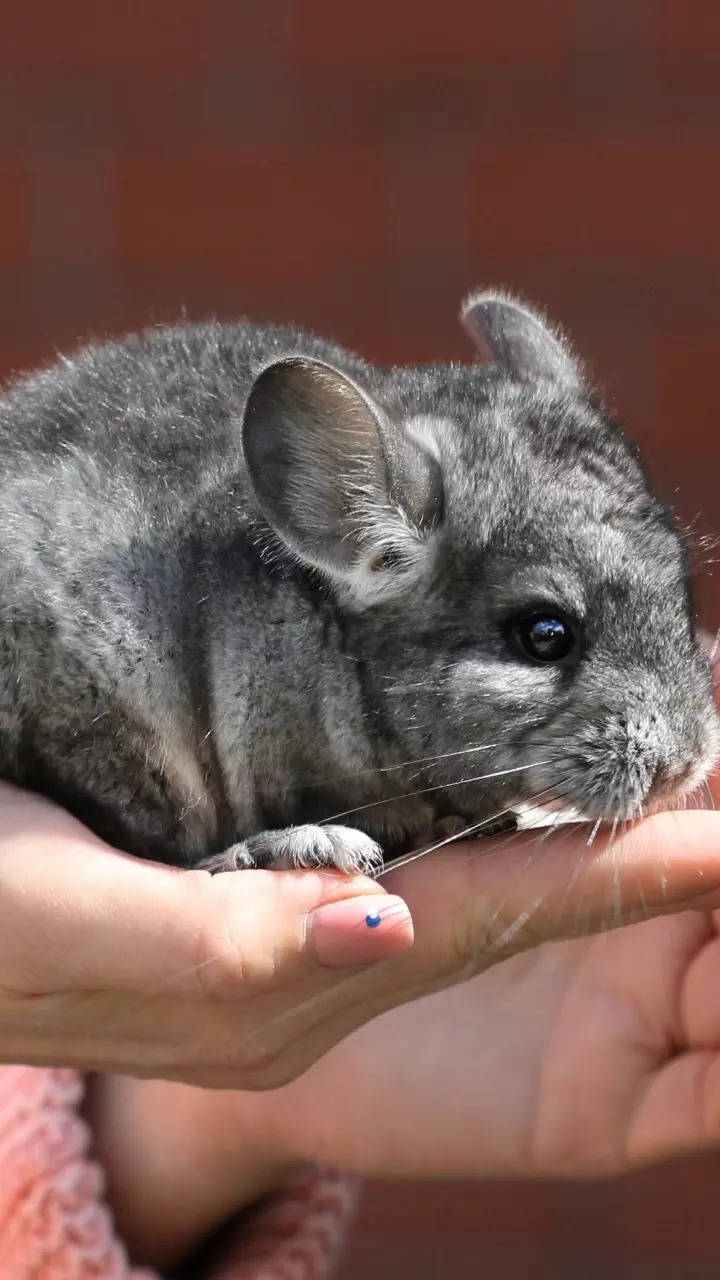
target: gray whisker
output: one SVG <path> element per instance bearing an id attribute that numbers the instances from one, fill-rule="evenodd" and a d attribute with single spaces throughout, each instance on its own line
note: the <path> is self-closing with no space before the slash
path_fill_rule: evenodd
<path id="1" fill-rule="evenodd" d="M 496 742 L 471 747 L 434 756 L 422 757 L 405 761 L 398 764 L 386 766 L 379 766 L 374 770 L 362 771 L 371 773 L 372 772 L 385 773 L 420 764 L 441 762 L 446 759 L 465 755 L 476 752 L 486 751 L 502 745 L 502 742 Z"/>
<path id="2" fill-rule="evenodd" d="M 336 813 L 319 821 L 319 825 L 334 822 L 339 819 L 383 805 L 450 788 L 503 777 L 547 764 L 549 761 L 539 761 L 521 766 L 517 766 L 512 768 L 438 784 L 417 790 L 401 793 L 369 802 L 341 812 Z"/>
<path id="3" fill-rule="evenodd" d="M 459 750 L 405 760 L 395 764 L 383 766 L 378 765 L 365 769 L 357 770 L 345 775 L 332 775 L 319 779 L 304 780 L 292 785 L 289 789 L 296 790 L 301 788 L 308 790 L 372 775 L 393 772 L 416 765 L 431 765 L 441 763 L 447 759 L 484 751 L 488 751 L 504 745 L 504 739 L 491 743 L 478 744 Z M 413 729 L 428 728 L 435 726 L 413 724 Z M 528 723 L 527 728 L 541 721 L 537 720 Z"/>
<path id="4" fill-rule="evenodd" d="M 484 826 L 512 812 L 512 808 L 508 806 L 499 811 L 436 843 L 421 850 L 415 850 L 394 860 L 380 871 L 376 878 L 380 878 L 389 871 L 399 868 L 423 857 L 428 854 L 478 831 Z M 543 796 L 553 791 L 553 787 L 549 786 L 532 797 L 531 802 L 538 800 Z M 517 831 L 512 835 L 519 835 Z"/>
<path id="5" fill-rule="evenodd" d="M 447 845 L 457 841 L 468 835 L 472 834 L 481 829 L 484 825 L 503 816 L 512 810 L 505 808 L 479 822 L 475 823 L 435 844 L 421 850 L 417 850 L 396 859 L 386 867 L 381 870 L 376 878 L 380 879 L 387 871 L 394 870 L 413 862 Z"/>

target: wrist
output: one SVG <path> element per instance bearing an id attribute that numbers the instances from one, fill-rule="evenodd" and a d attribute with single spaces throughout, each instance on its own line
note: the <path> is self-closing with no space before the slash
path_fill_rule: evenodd
<path id="1" fill-rule="evenodd" d="M 96 1076 L 90 1082 L 85 1113 L 93 1132 L 94 1153 L 106 1173 L 108 1200 L 120 1233 L 134 1262 L 163 1269 L 176 1265 L 228 1218 L 280 1185 L 295 1165 L 274 1137 L 273 1127 L 264 1125 L 263 1094 L 206 1090 L 172 1082 L 116 1076 Z"/>

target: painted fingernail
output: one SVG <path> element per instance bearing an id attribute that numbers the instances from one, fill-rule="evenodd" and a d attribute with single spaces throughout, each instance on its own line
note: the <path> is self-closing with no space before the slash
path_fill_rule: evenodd
<path id="1" fill-rule="evenodd" d="M 330 967 L 339 967 L 368 964 L 379 961 L 406 950 L 412 945 L 414 937 L 412 918 L 406 903 L 397 896 L 376 894 L 345 899 L 319 907 L 308 916 L 307 942 L 318 964 Z"/>

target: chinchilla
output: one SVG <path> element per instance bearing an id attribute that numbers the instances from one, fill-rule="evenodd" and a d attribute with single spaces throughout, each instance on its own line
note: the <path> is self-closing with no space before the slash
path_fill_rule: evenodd
<path id="1" fill-rule="evenodd" d="M 631 818 L 692 792 L 707 776 L 719 744 L 709 669 L 695 634 L 686 542 L 651 488 L 636 450 L 599 405 L 565 339 L 530 308 L 501 293 L 471 295 L 461 313 L 480 357 L 473 363 L 382 370 L 313 335 L 290 328 L 214 323 L 163 328 L 86 349 L 10 386 L 0 400 L 0 775 L 58 800 L 114 845 L 139 856 L 210 869 L 317 864 L 374 871 L 387 850 L 448 819 L 478 832 L 536 807 L 595 821 Z"/>

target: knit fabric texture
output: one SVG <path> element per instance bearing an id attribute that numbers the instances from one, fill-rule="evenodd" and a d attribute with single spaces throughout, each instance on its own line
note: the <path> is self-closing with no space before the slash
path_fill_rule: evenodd
<path id="1" fill-rule="evenodd" d="M 98 1164 L 89 1157 L 90 1131 L 78 1112 L 83 1095 L 83 1077 L 74 1071 L 12 1066 L 0 1067 L 0 1280 L 160 1280 L 156 1272 L 132 1266 L 115 1232 L 111 1213 L 103 1201 L 103 1174 Z M 309 1170 L 252 1211 L 243 1213 L 236 1226 L 224 1234 L 220 1253 L 202 1280 L 324 1280 L 331 1273 L 356 1206 L 359 1184 L 353 1179 L 329 1170 Z"/>

